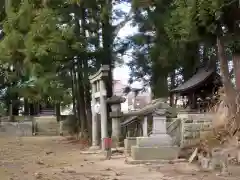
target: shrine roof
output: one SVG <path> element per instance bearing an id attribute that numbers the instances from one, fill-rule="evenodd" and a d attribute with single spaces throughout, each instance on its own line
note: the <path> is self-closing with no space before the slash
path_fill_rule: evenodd
<path id="1" fill-rule="evenodd" d="M 127 117 L 125 121 L 121 123 L 122 128 L 123 127 L 133 123 L 136 121 L 137 121 L 138 117 L 146 116 L 152 113 L 153 113 L 159 109 L 163 109 L 167 110 L 169 107 L 169 106 L 163 99 L 159 98 L 154 100 L 143 108 L 139 110 L 126 113 L 122 116 Z"/>
<path id="2" fill-rule="evenodd" d="M 171 90 L 170 92 L 176 93 L 180 92 L 184 92 L 185 91 L 190 90 L 200 85 L 204 82 L 214 73 L 215 73 L 215 71 L 211 69 L 209 70 L 203 69 L 203 68 L 201 69 L 194 75 L 188 80 L 182 84 L 180 85 L 176 88 Z"/>
<path id="3" fill-rule="evenodd" d="M 123 122 L 121 123 L 121 127 L 125 127 L 137 121 L 137 117 L 139 116 L 133 116 L 129 118 L 128 118 Z"/>

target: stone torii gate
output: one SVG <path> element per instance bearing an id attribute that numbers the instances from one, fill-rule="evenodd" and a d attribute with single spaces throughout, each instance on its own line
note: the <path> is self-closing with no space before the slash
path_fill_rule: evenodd
<path id="1" fill-rule="evenodd" d="M 108 131 L 107 127 L 108 125 L 107 119 L 107 115 L 106 92 L 105 82 L 109 74 L 110 69 L 108 65 L 103 65 L 98 72 L 91 76 L 89 78 L 91 84 L 92 90 L 92 103 L 91 101 L 92 107 L 92 145 L 91 149 L 99 149 L 100 144 L 98 136 L 99 128 L 98 130 L 99 124 L 97 123 L 101 122 L 101 140 L 108 137 Z M 100 114 L 101 119 L 99 121 L 98 119 L 96 114 Z"/>

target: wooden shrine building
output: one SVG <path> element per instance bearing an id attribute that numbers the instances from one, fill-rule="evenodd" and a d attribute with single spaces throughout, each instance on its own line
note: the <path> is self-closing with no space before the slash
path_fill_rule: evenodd
<path id="1" fill-rule="evenodd" d="M 188 80 L 174 89 L 173 88 L 170 92 L 180 96 L 184 96 L 188 98 L 187 107 L 191 110 L 203 110 L 205 111 L 207 107 L 210 103 L 213 103 L 213 101 L 216 97 L 215 95 L 221 85 L 222 85 L 220 75 L 217 73 L 212 69 L 201 68 Z"/>

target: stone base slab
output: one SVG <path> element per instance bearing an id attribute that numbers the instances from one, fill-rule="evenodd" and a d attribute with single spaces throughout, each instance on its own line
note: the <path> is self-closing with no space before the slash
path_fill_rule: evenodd
<path id="1" fill-rule="evenodd" d="M 102 154 L 106 151 L 102 150 L 99 146 L 92 146 L 87 150 L 79 152 L 82 154 Z M 113 154 L 118 153 L 122 154 L 124 151 L 125 150 L 121 147 L 119 148 L 111 148 L 112 155 Z"/>
<path id="2" fill-rule="evenodd" d="M 130 157 L 128 157 L 125 161 L 126 164 L 136 165 L 137 164 L 143 164 L 147 165 L 156 164 L 171 164 L 185 162 L 189 162 L 185 159 L 181 159 L 165 160 L 134 160 Z"/>
<path id="3" fill-rule="evenodd" d="M 101 149 L 100 146 L 96 146 L 98 145 L 94 146 L 96 145 L 92 146 L 88 149 L 91 150 L 100 150 Z"/>
<path id="4" fill-rule="evenodd" d="M 92 146 L 87 150 L 81 151 L 80 154 L 99 154 L 103 152 L 99 146 Z"/>
<path id="5" fill-rule="evenodd" d="M 160 147 L 144 147 L 132 146 L 131 151 L 131 156 L 133 160 L 173 160 L 178 158 L 179 151 L 179 147 L 170 146 Z"/>
<path id="6" fill-rule="evenodd" d="M 172 146 L 173 144 L 172 138 L 167 134 L 158 134 L 160 135 L 155 135 L 148 137 L 137 137 L 136 140 L 136 145 L 139 147 L 157 147 L 168 146 Z"/>

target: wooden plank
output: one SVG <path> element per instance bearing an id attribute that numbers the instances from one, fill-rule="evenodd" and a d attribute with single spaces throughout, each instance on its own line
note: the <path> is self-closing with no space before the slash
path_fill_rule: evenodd
<path id="1" fill-rule="evenodd" d="M 188 161 L 190 163 L 192 163 L 195 158 L 196 157 L 198 152 L 198 148 L 195 148 L 194 152 L 193 152 Z"/>

